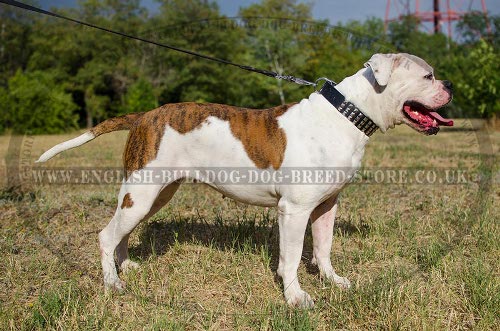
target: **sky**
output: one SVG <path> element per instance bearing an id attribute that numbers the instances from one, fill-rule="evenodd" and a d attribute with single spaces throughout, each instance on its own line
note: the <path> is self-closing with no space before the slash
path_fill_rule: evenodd
<path id="1" fill-rule="evenodd" d="M 350 20 L 363 20 L 369 17 L 377 17 L 384 19 L 387 0 L 308 0 L 304 1 L 300 0 L 300 2 L 313 3 L 313 17 L 316 19 L 328 19 L 331 24 L 337 24 L 341 22 L 346 22 Z M 216 0 L 222 13 L 228 16 L 237 16 L 240 7 L 245 7 L 253 3 L 260 2 L 257 0 Z M 77 0 L 38 0 L 44 9 L 52 7 L 76 6 Z M 473 9 L 481 9 L 481 0 L 451 0 L 452 7 L 459 9 L 466 10 L 471 3 Z M 500 14 L 500 0 L 485 0 L 488 11 L 496 16 Z M 398 11 L 395 4 L 399 4 L 399 12 L 402 13 L 402 7 L 401 3 L 406 3 L 406 0 L 392 0 L 391 12 L 391 16 L 397 16 Z M 142 0 L 142 5 L 152 11 L 158 8 L 157 2 L 153 0 Z M 426 11 L 431 9 L 433 1 L 429 0 L 420 0 L 420 11 Z M 415 0 L 409 0 L 410 6 L 413 12 L 415 6 Z M 441 0 L 441 7 L 445 6 L 446 1 Z M 457 6 L 461 3 L 462 7 Z"/>

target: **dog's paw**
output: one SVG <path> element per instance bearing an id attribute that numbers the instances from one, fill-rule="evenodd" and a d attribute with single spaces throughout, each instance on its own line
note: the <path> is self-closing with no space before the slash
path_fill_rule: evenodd
<path id="1" fill-rule="evenodd" d="M 332 270 L 334 269 L 331 269 L 327 272 L 322 272 L 322 277 L 323 277 L 334 283 L 340 288 L 344 289 L 348 289 L 352 286 L 351 285 L 350 281 L 346 278 L 338 275 Z"/>
<path id="2" fill-rule="evenodd" d="M 137 262 L 131 261 L 129 258 L 121 263 L 120 268 L 124 274 L 126 274 L 131 271 L 134 270 L 138 269 L 140 265 Z"/>
<path id="3" fill-rule="evenodd" d="M 285 295 L 287 304 L 293 307 L 296 307 L 302 309 L 310 309 L 314 307 L 314 301 L 313 301 L 308 293 L 302 290 L 299 291 L 293 294 Z"/>
<path id="4" fill-rule="evenodd" d="M 338 276 L 339 275 L 334 275 L 333 282 L 340 288 L 344 289 L 348 289 L 351 287 L 351 283 L 350 282 L 347 278 Z"/>
<path id="5" fill-rule="evenodd" d="M 125 282 L 119 279 L 116 279 L 116 280 L 109 282 L 105 282 L 105 290 L 109 292 L 110 291 L 122 292 L 125 290 L 126 284 Z"/>
<path id="6" fill-rule="evenodd" d="M 313 256 L 311 260 L 311 265 L 316 266 L 318 266 L 318 264 L 317 260 L 315 256 Z"/>

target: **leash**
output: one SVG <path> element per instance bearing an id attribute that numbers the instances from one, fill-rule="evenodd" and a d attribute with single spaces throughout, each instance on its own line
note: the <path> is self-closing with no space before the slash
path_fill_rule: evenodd
<path id="1" fill-rule="evenodd" d="M 45 15 L 54 17 L 103 31 L 108 33 L 154 45 L 208 60 L 236 67 L 247 71 L 259 73 L 279 80 L 283 80 L 295 83 L 301 85 L 312 86 L 316 87 L 318 82 L 312 82 L 290 75 L 281 75 L 275 72 L 250 66 L 238 64 L 227 60 L 214 57 L 177 47 L 157 42 L 106 28 L 55 13 L 17 1 L 11 0 L 0 0 L 0 2 L 11 6 Z"/>

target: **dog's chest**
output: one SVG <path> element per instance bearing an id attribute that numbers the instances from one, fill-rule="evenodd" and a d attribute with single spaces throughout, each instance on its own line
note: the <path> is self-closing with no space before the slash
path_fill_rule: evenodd
<path id="1" fill-rule="evenodd" d="M 302 108 L 298 108 L 286 114 L 280 119 L 280 123 L 286 135 L 286 139 L 287 143 L 283 166 L 288 167 L 337 168 L 343 168 L 347 171 L 351 169 L 356 170 L 360 165 L 368 138 L 363 134 L 351 123 L 344 118 L 336 118 L 331 114 L 332 110 L 329 110 L 324 114 L 317 110 L 313 109 L 307 104 L 300 103 Z"/>

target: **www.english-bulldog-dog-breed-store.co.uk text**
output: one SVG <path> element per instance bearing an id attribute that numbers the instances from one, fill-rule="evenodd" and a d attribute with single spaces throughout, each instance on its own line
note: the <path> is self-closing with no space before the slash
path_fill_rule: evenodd
<path id="1" fill-rule="evenodd" d="M 327 81 L 320 90 L 297 103 L 261 110 L 248 109 L 219 104 L 182 103 L 165 105 L 145 113 L 130 114 L 106 120 L 78 137 L 55 146 L 43 154 L 38 161 L 43 162 L 63 151 L 83 144 L 103 134 L 118 130 L 130 130 L 124 154 L 124 177 L 119 194 L 116 211 L 110 222 L 99 234 L 99 241 L 105 287 L 121 290 L 125 285 L 118 275 L 114 260 L 124 272 L 138 266 L 128 256 L 128 239 L 131 232 L 140 222 L 149 218 L 170 200 L 185 178 L 182 172 L 166 181 L 144 184 L 130 180 L 135 175 L 152 168 L 176 168 L 197 169 L 191 179 L 205 183 L 226 196 L 241 202 L 261 206 L 277 206 L 279 227 L 279 262 L 277 273 L 282 277 L 285 300 L 291 305 L 311 307 L 314 301 L 301 288 L 297 273 L 302 253 L 306 225 L 311 221 L 313 244 L 313 263 L 317 265 L 322 276 L 343 288 L 350 288 L 349 280 L 336 274 L 330 259 L 334 222 L 339 194 L 360 166 L 370 135 L 379 128 L 383 133 L 398 124 L 405 123 L 419 132 L 429 135 L 437 134 L 440 125 L 452 126 L 453 122 L 441 116 L 435 111 L 452 100 L 452 84 L 448 81 L 436 80 L 431 66 L 417 56 L 402 54 L 374 54 L 361 70 L 336 85 Z M 204 169 L 227 168 L 232 167 L 277 171 L 284 168 L 339 168 L 347 172 L 343 179 L 328 185 L 295 185 L 273 182 L 231 185 L 214 179 L 208 180 Z"/>

